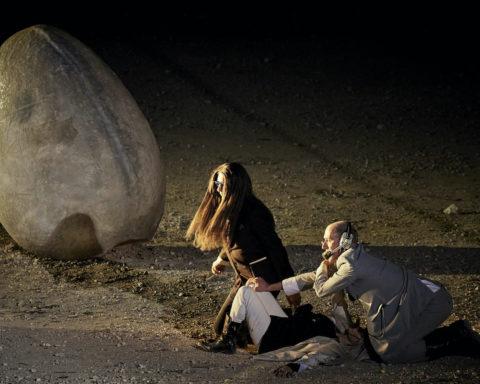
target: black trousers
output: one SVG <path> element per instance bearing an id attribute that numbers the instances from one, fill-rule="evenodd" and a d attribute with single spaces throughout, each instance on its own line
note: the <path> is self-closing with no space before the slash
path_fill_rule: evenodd
<path id="1" fill-rule="evenodd" d="M 271 322 L 267 330 L 260 343 L 258 353 L 264 353 L 284 347 L 294 345 L 300 342 L 316 336 L 323 336 L 332 338 L 336 338 L 336 329 L 334 324 L 327 316 L 320 314 L 315 314 L 311 312 L 312 308 L 310 304 L 306 304 L 299 307 L 292 316 L 285 318 L 271 316 Z"/>

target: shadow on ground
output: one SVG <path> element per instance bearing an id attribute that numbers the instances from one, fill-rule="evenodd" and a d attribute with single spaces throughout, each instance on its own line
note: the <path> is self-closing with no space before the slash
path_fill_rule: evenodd
<path id="1" fill-rule="evenodd" d="M 212 275 L 209 267 L 216 256 L 214 252 L 203 253 L 192 247 L 168 247 L 151 244 L 130 244 L 116 248 L 99 258 L 83 261 L 62 261 L 50 259 L 39 259 L 39 261 L 52 276 L 57 283 L 67 283 L 89 288 L 105 286 L 113 286 L 155 302 L 164 307 L 165 319 L 189 337 L 198 338 L 209 338 L 214 336 L 211 326 L 215 315 L 226 296 L 234 278 L 233 273 L 229 272 L 219 276 Z M 420 275 L 429 277 L 445 285 L 454 297 L 455 307 L 451 320 L 467 317 L 475 325 L 480 325 L 478 312 L 474 309 L 480 307 L 480 296 L 478 292 L 480 284 L 480 258 L 478 249 L 471 248 L 421 247 L 387 247 L 366 245 L 371 253 L 412 269 Z M 293 267 L 298 273 L 315 270 L 320 260 L 321 250 L 319 246 L 309 245 L 297 245 L 287 247 Z M 329 302 L 317 298 L 312 291 L 303 292 L 303 301 L 312 303 L 316 311 L 328 314 Z M 350 304 L 352 314 L 360 319 L 363 319 L 363 311 L 358 301 Z M 18 249 L 11 242 L 3 246 L 6 251 Z M 285 299 L 282 294 L 279 299 L 282 305 L 287 306 Z"/>

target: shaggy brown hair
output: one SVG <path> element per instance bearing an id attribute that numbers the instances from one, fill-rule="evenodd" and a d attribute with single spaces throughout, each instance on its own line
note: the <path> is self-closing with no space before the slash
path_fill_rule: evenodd
<path id="1" fill-rule="evenodd" d="M 224 163 L 213 170 L 210 177 L 205 195 L 187 231 L 186 236 L 187 240 L 193 240 L 193 245 L 198 248 L 204 251 L 217 249 L 223 247 L 228 247 L 232 239 L 233 232 L 245 200 L 253 195 L 251 179 L 243 166 L 238 163 Z M 214 183 L 218 173 L 222 173 L 225 179 L 225 183 L 223 187 L 223 198 L 217 191 Z"/>

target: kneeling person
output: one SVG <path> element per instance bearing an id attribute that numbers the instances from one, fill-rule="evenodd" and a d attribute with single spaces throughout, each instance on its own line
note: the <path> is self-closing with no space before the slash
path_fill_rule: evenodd
<path id="1" fill-rule="evenodd" d="M 348 221 L 340 221 L 331 224 L 326 228 L 322 245 L 326 258 L 315 272 L 310 272 L 286 279 L 280 282 L 269 284 L 260 278 L 255 279 L 255 290 L 259 292 L 284 290 L 286 294 L 293 294 L 301 290 L 313 287 L 318 297 L 326 297 L 345 290 L 351 298 L 359 300 L 366 311 L 367 336 L 364 341 L 372 359 L 389 363 L 399 363 L 423 361 L 450 355 L 459 355 L 480 358 L 480 337 L 465 320 L 459 320 L 448 326 L 437 328 L 450 316 L 452 309 L 452 300 L 447 290 L 440 284 L 418 276 L 405 268 L 370 255 L 358 241 L 356 231 Z"/>

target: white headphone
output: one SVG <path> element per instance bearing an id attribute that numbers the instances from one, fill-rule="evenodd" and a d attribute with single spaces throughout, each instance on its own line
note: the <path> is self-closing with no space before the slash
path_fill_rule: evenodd
<path id="1" fill-rule="evenodd" d="M 351 222 L 347 222 L 347 228 L 346 230 L 342 235 L 339 242 L 339 246 L 342 250 L 343 251 L 350 249 L 353 242 L 353 236 L 351 228 L 352 227 Z"/>

